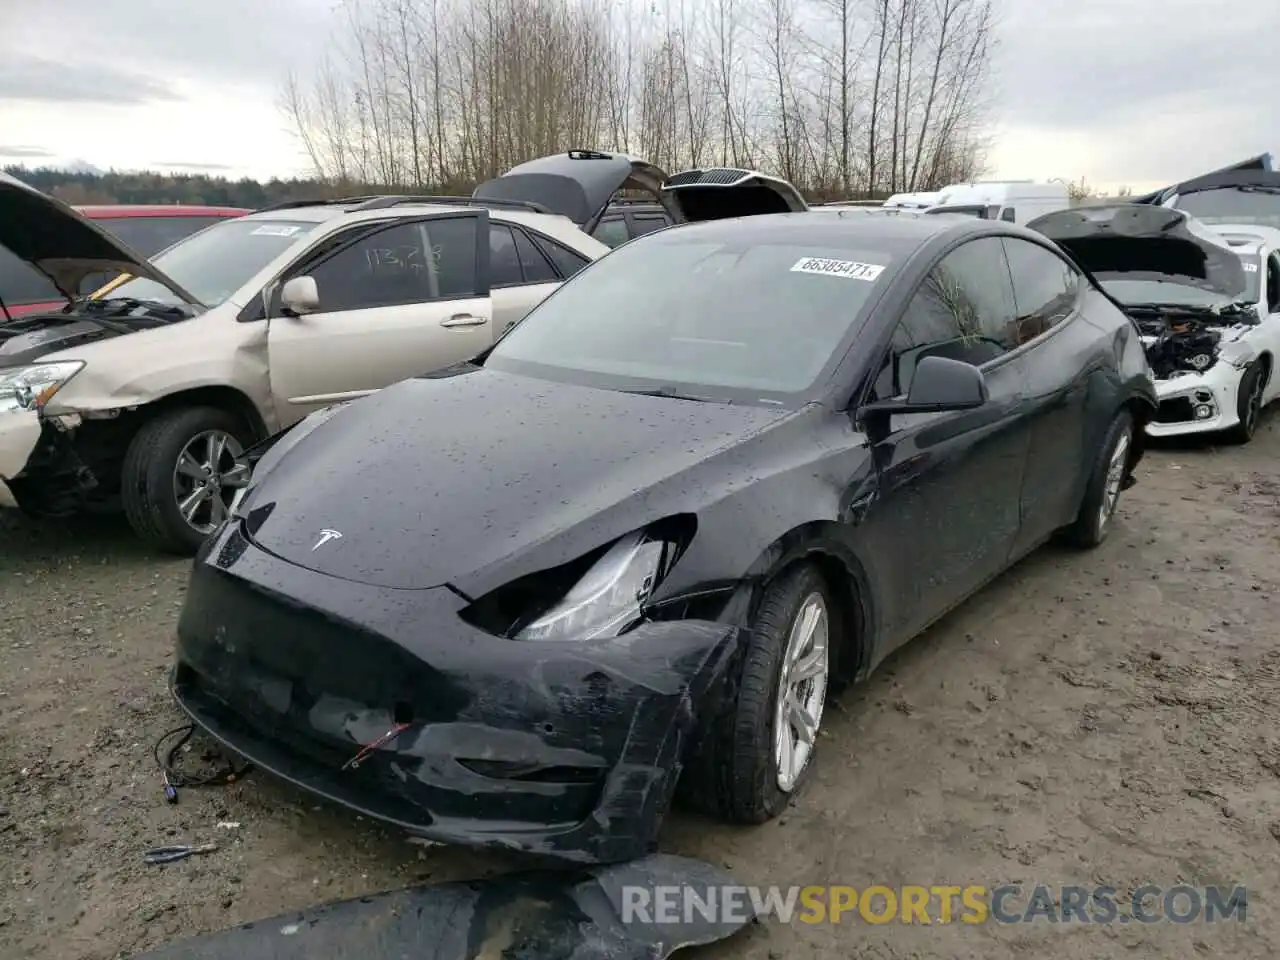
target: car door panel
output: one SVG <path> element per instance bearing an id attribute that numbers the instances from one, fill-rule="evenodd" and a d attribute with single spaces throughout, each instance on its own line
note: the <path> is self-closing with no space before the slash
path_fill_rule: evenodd
<path id="1" fill-rule="evenodd" d="M 889 436 L 871 450 L 880 476 L 877 497 L 864 522 L 863 534 L 875 541 L 877 555 L 894 558 L 888 565 L 886 610 L 883 619 L 888 650 L 901 644 L 995 576 L 1004 568 L 1019 527 L 1018 500 L 1029 438 L 1025 417 L 1025 376 L 1022 362 L 1005 363 L 986 373 L 990 399 L 985 406 L 971 411 L 894 417 Z"/>
<path id="2" fill-rule="evenodd" d="M 1024 358 L 1007 350 L 999 338 L 1013 317 L 1012 291 L 999 239 L 983 238 L 958 247 L 934 267 L 899 319 L 868 399 L 885 399 L 907 395 L 918 361 L 929 354 L 971 362 L 984 371 L 989 401 L 973 410 L 893 416 L 886 435 L 870 442 L 879 484 L 861 518 L 859 534 L 882 571 L 880 656 L 908 639 L 1005 569 L 1021 524 L 1020 497 L 1031 431 L 1026 413 L 1027 380 Z"/>
<path id="3" fill-rule="evenodd" d="M 320 294 L 320 310 L 300 316 L 285 316 L 276 309 L 269 321 L 268 344 L 272 389 L 281 418 L 288 421 L 329 403 L 361 396 L 413 375 L 461 362 L 484 350 L 494 339 L 488 284 L 487 216 L 482 213 L 438 215 L 399 221 L 374 232 L 360 234 L 349 244 L 327 253 L 319 262 L 303 264 L 294 274 L 313 276 Z"/>
<path id="4" fill-rule="evenodd" d="M 1099 329 L 1078 318 L 1087 282 L 1066 260 L 1048 248 L 1020 238 L 1006 237 L 1003 241 L 1010 268 L 1017 314 L 1009 339 L 1024 361 L 1028 387 L 1026 414 L 1031 424 L 1028 460 L 1020 498 L 1022 525 L 1013 550 L 1014 557 L 1025 554 L 1073 519 L 1083 492 L 1080 479 L 1086 473 L 1089 383 L 1104 346 Z"/>

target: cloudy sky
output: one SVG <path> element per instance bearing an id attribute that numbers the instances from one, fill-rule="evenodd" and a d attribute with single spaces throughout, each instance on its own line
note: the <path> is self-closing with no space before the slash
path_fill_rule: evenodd
<path id="1" fill-rule="evenodd" d="M 257 176 L 306 174 L 308 167 L 277 105 L 282 81 L 290 69 L 306 72 L 329 42 L 336 24 L 333 0 L 223 0 L 218 4 L 188 0 L 51 0 L 40 6 L 0 1 L 0 164 L 85 161 L 99 167 L 152 168 Z M 1280 5 L 1217 6 L 1196 0 L 998 0 L 1002 18 L 993 114 L 998 120 L 992 172 L 1002 178 L 1083 178 L 1100 187 L 1151 188 L 1267 150 L 1280 150 L 1280 113 L 1271 106 L 1280 82 Z"/>

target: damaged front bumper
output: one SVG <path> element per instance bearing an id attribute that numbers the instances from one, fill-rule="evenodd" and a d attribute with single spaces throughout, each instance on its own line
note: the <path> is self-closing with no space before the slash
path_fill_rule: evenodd
<path id="1" fill-rule="evenodd" d="M 373 587 L 306 571 L 258 549 L 232 523 L 207 544 L 196 561 L 180 623 L 171 689 L 176 700 L 198 725 L 235 752 L 305 790 L 423 837 L 447 843 L 515 850 L 580 863 L 617 862 L 650 853 L 703 712 L 722 698 L 727 667 L 738 649 L 738 628 L 710 621 L 647 622 L 615 640 L 579 642 L 517 641 L 490 636 L 456 616 L 465 603 L 449 589 L 401 590 Z"/>
<path id="2" fill-rule="evenodd" d="M 0 507 L 13 508 L 18 507 L 18 502 L 9 483 L 25 471 L 42 433 L 42 424 L 38 414 L 34 411 L 21 408 L 7 409 L 0 407 Z"/>
<path id="3" fill-rule="evenodd" d="M 1239 424 L 1237 397 L 1243 370 L 1220 358 L 1212 367 L 1201 373 L 1186 372 L 1168 379 L 1156 379 L 1155 384 L 1159 403 L 1157 411 L 1147 427 L 1149 436 L 1160 437 L 1218 432 Z"/>

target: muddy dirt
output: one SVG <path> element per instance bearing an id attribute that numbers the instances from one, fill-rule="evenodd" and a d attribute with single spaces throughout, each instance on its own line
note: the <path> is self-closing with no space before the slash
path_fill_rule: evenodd
<path id="1" fill-rule="evenodd" d="M 1280 417 L 1273 417 L 1249 448 L 1185 447 L 1150 454 L 1109 541 L 1094 554 L 1044 548 L 890 660 L 872 680 L 830 707 L 813 782 L 783 819 L 756 829 L 730 829 L 678 814 L 666 826 L 664 848 L 729 866 L 742 882 L 765 884 L 1110 884 L 1125 892 L 1145 884 L 1246 885 L 1250 894 L 1245 922 L 984 925 L 769 924 L 689 957 L 1025 958 L 1280 957 L 1280 658 L 1274 610 L 1280 591 Z M 117 523 L 41 526 L 0 518 L 0 957 L 109 958 L 326 900 L 507 869 L 515 862 L 452 849 L 418 847 L 397 834 L 315 803 L 258 773 L 231 787 L 184 791 L 178 806 L 165 805 L 150 749 L 157 736 L 180 721 L 162 686 L 188 564 L 149 556 Z M 217 852 L 165 867 L 144 865 L 142 850 L 168 842 L 219 842 Z"/>

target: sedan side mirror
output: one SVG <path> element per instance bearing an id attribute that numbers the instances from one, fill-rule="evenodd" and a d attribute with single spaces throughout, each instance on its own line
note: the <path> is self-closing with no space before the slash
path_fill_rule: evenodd
<path id="1" fill-rule="evenodd" d="M 300 276 L 289 279 L 284 285 L 281 292 L 281 304 L 283 313 L 288 316 L 300 316 L 317 311 L 321 308 L 317 284 L 312 276 Z"/>
<path id="2" fill-rule="evenodd" d="M 980 407 L 987 402 L 989 394 L 984 374 L 978 367 L 960 360 L 938 356 L 926 356 L 918 362 L 911 378 L 911 385 L 907 397 L 871 402 L 858 410 L 858 419 L 866 424 L 869 432 L 882 436 L 886 434 L 889 417 L 893 414 L 960 411 Z"/>

